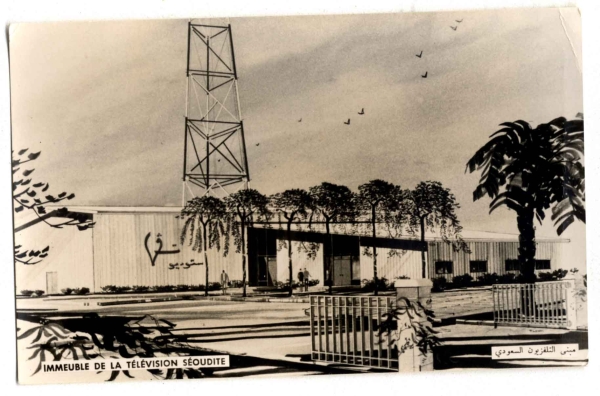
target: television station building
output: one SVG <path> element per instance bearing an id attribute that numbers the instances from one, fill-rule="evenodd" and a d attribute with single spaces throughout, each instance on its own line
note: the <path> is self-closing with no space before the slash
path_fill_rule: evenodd
<path id="1" fill-rule="evenodd" d="M 94 227 L 81 232 L 72 226 L 57 230 L 42 224 L 24 230 L 16 234 L 17 239 L 36 244 L 32 248 L 50 247 L 49 255 L 40 264 L 30 265 L 16 264 L 17 290 L 44 290 L 46 294 L 60 294 L 61 289 L 86 287 L 97 294 L 107 285 L 124 286 L 197 285 L 206 283 L 204 253 L 193 251 L 187 240 L 182 245 L 179 240 L 184 221 L 178 217 L 181 207 L 73 207 L 67 208 L 70 212 L 88 215 L 95 223 Z M 347 233 L 342 227 L 333 226 L 331 247 L 333 260 L 332 277 L 334 286 L 359 286 L 363 279 L 373 279 L 373 262 L 371 245 L 377 247 L 378 276 L 391 280 L 403 276 L 413 279 L 422 278 L 421 249 L 425 245 L 413 238 L 368 237 L 366 232 Z M 451 245 L 432 235 L 426 237 L 427 278 L 446 277 L 450 282 L 454 276 L 469 274 L 475 278 L 485 273 L 518 273 L 518 235 L 465 231 L 462 235 L 470 250 L 456 252 Z M 247 274 L 250 287 L 266 287 L 287 282 L 289 277 L 286 231 L 278 225 L 269 227 L 259 226 L 248 229 L 248 262 Z M 294 279 L 300 269 L 308 269 L 311 278 L 319 280 L 319 286 L 324 286 L 327 276 L 324 255 L 325 233 L 305 228 L 291 231 Z M 226 271 L 231 280 L 242 280 L 242 256 L 232 245 L 227 256 L 213 248 L 208 251 L 209 282 L 219 282 L 222 270 Z M 562 249 L 567 239 L 543 239 L 537 238 L 536 271 L 550 271 L 561 267 Z M 316 247 L 312 255 L 300 248 L 311 244 Z"/>
<path id="2" fill-rule="evenodd" d="M 70 212 L 87 216 L 95 222 L 94 228 L 83 231 L 68 227 L 59 230 L 40 224 L 16 233 L 16 240 L 26 242 L 25 249 L 41 249 L 50 245 L 49 255 L 40 263 L 33 265 L 16 264 L 17 290 L 44 290 L 46 294 L 59 294 L 61 289 L 87 287 L 93 292 L 100 292 L 107 285 L 127 286 L 193 285 L 206 284 L 204 253 L 194 252 L 189 245 L 179 243 L 184 220 L 177 218 L 182 207 L 71 207 Z M 188 26 L 187 85 L 183 147 L 183 204 L 189 188 L 192 197 L 229 186 L 247 184 L 250 180 L 244 128 L 238 93 L 238 73 L 235 60 L 231 27 L 189 22 Z M 421 251 L 427 250 L 427 278 L 444 277 L 448 278 L 469 273 L 474 277 L 484 273 L 517 273 L 518 236 L 486 233 L 462 233 L 472 253 L 454 252 L 451 246 L 431 235 L 424 244 L 412 238 L 369 237 L 367 228 L 354 234 L 335 227 L 332 237 L 332 279 L 335 286 L 360 285 L 363 279 L 373 279 L 373 259 L 368 247 L 377 246 L 378 276 L 392 280 L 403 275 L 413 279 L 422 278 Z M 289 279 L 287 251 L 282 242 L 287 239 L 285 232 L 277 226 L 248 229 L 248 282 L 251 287 L 272 286 Z M 326 276 L 323 243 L 326 235 L 321 231 L 295 228 L 292 232 L 294 279 L 301 268 L 309 271 L 311 278 L 319 280 L 319 285 L 324 287 Z M 242 280 L 242 256 L 232 248 L 226 257 L 214 249 L 208 252 L 209 282 L 218 282 L 224 269 L 232 280 Z M 567 239 L 538 239 L 537 254 L 539 271 L 560 268 L 562 246 Z M 319 247 L 314 255 L 305 254 L 298 249 L 307 243 Z"/>

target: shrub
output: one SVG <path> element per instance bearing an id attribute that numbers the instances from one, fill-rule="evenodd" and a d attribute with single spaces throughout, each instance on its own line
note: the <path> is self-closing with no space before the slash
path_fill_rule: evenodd
<path id="1" fill-rule="evenodd" d="M 540 281 L 544 282 L 545 281 L 549 281 L 556 280 L 553 278 L 553 274 L 550 272 L 541 272 L 537 274 Z"/>
<path id="2" fill-rule="evenodd" d="M 289 280 L 286 282 L 281 282 L 279 281 L 275 282 L 274 286 L 279 290 L 284 291 L 288 291 L 290 290 L 289 285 Z M 292 284 L 292 289 L 297 289 L 300 285 L 300 283 L 295 281 Z"/>
<path id="3" fill-rule="evenodd" d="M 171 292 L 175 290 L 175 287 L 171 285 L 157 285 L 159 286 L 154 286 L 150 288 L 151 291 L 156 292 Z"/>
<path id="4" fill-rule="evenodd" d="M 465 275 L 454 276 L 452 279 L 452 283 L 457 287 L 466 287 L 470 286 L 473 280 L 473 277 L 469 274 L 463 274 Z"/>
<path id="5" fill-rule="evenodd" d="M 498 278 L 498 283 L 503 284 L 505 284 L 514 283 L 516 277 L 514 273 L 505 273 L 507 274 L 500 275 Z"/>
<path id="6" fill-rule="evenodd" d="M 526 282 L 525 282 L 524 277 L 522 274 L 519 274 L 515 276 L 515 282 L 517 283 L 528 283 Z M 536 274 L 534 274 L 533 278 L 535 282 L 538 278 Z"/>
<path id="7" fill-rule="evenodd" d="M 564 270 L 560 268 L 554 271 L 553 270 L 553 274 L 556 278 L 557 279 L 561 279 L 565 277 L 569 272 L 568 270 Z"/>
<path id="8" fill-rule="evenodd" d="M 90 293 L 90 289 L 86 287 L 81 287 L 83 288 L 78 289 L 76 293 L 76 294 L 81 295 L 85 295 Z"/>
<path id="9" fill-rule="evenodd" d="M 239 280 L 231 280 L 229 283 L 229 287 L 235 288 L 239 288 L 243 287 L 244 283 L 243 281 Z M 245 283 L 248 284 L 248 282 Z"/>
<path id="10" fill-rule="evenodd" d="M 190 290 L 190 286 L 181 284 L 183 285 L 178 285 L 174 287 L 175 291 L 181 292 L 185 291 L 189 291 Z"/>
<path id="11" fill-rule="evenodd" d="M 382 277 L 381 278 L 377 278 L 377 290 L 381 291 L 386 290 L 390 288 L 390 284 L 386 277 Z M 363 279 L 362 284 L 362 290 L 365 291 L 374 291 L 375 289 L 375 281 L 372 279 Z"/>
<path id="12" fill-rule="evenodd" d="M 65 295 L 69 295 L 73 293 L 73 289 L 69 288 L 63 288 L 65 289 L 61 289 L 61 293 L 63 293 Z"/>
<path id="13" fill-rule="evenodd" d="M 111 285 L 108 285 L 101 287 L 102 292 L 105 293 L 123 293 L 131 290 L 132 289 L 128 286 L 119 286 Z"/>
<path id="14" fill-rule="evenodd" d="M 22 290 L 21 289 L 20 294 L 24 296 L 28 296 L 28 297 L 35 293 L 33 290 Z"/>
<path id="15" fill-rule="evenodd" d="M 559 280 L 563 278 L 567 275 L 569 271 L 561 269 L 558 269 L 552 272 L 540 272 L 537 274 L 539 281 L 554 281 Z"/>
<path id="16" fill-rule="evenodd" d="M 45 294 L 45 291 L 41 290 L 35 290 L 34 293 L 37 297 L 40 297 Z"/>
<path id="17" fill-rule="evenodd" d="M 401 279 L 408 280 L 411 278 L 405 275 L 401 275 L 395 278 L 396 279 Z"/>
<path id="18" fill-rule="evenodd" d="M 432 290 L 437 292 L 441 292 L 447 288 L 447 282 L 446 278 L 443 277 L 433 278 L 432 281 L 433 285 Z"/>
<path id="19" fill-rule="evenodd" d="M 315 286 L 319 284 L 320 283 L 319 279 L 309 279 L 308 282 L 308 286 Z"/>
<path id="20" fill-rule="evenodd" d="M 144 293 L 149 291 L 151 287 L 147 286 L 140 285 L 136 285 L 131 288 L 132 292 L 137 293 Z"/>
<path id="21" fill-rule="evenodd" d="M 111 285 L 101 286 L 101 291 L 104 293 L 114 293 L 116 286 Z"/>
<path id="22" fill-rule="evenodd" d="M 219 290 L 221 289 L 221 285 L 220 282 L 210 282 L 208 288 L 209 291 Z"/>
<path id="23" fill-rule="evenodd" d="M 498 283 L 499 279 L 499 276 L 495 273 L 490 274 L 488 273 L 484 273 L 484 274 L 478 277 L 477 280 L 481 285 L 492 285 Z"/>

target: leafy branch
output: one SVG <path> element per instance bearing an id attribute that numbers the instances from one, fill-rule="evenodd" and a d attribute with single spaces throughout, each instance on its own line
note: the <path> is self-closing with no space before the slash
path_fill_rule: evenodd
<path id="1" fill-rule="evenodd" d="M 35 183 L 31 177 L 36 168 L 27 169 L 24 165 L 36 160 L 42 152 L 29 153 L 27 148 L 18 151 L 16 155 L 13 150 L 12 167 L 13 180 L 12 185 L 14 208 L 14 213 L 20 213 L 27 210 L 32 212 L 36 215 L 36 219 L 16 228 L 15 233 L 42 222 L 53 228 L 61 229 L 67 226 L 76 226 L 78 230 L 83 231 L 92 227 L 94 223 L 90 215 L 70 212 L 64 207 L 47 212 L 46 204 L 57 204 L 63 201 L 74 199 L 75 194 L 64 192 L 55 195 L 48 193 L 50 183 L 39 182 Z M 29 265 L 40 263 L 48 254 L 51 247 L 47 246 L 42 249 L 24 249 L 22 245 L 15 245 L 14 250 L 15 261 L 22 264 Z M 58 223 L 47 221 L 51 218 L 55 219 L 59 218 L 66 219 Z"/>

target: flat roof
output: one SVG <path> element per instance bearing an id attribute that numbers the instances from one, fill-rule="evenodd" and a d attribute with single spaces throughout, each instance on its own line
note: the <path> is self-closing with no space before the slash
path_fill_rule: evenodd
<path id="1" fill-rule="evenodd" d="M 176 214 L 180 213 L 183 208 L 182 206 L 85 206 L 68 206 L 58 205 L 55 207 L 67 207 L 68 211 L 93 214 L 124 214 L 147 213 L 169 213 Z M 469 230 L 463 230 L 461 234 L 464 241 L 469 242 L 490 242 L 495 241 L 518 242 L 519 234 L 502 233 L 489 231 Z M 535 241 L 546 242 L 567 243 L 571 240 L 556 236 L 552 237 L 542 236 L 537 236 Z M 424 240 L 431 242 L 443 241 L 439 234 L 427 232 Z M 417 239 L 419 238 L 407 235 L 395 239 Z M 321 232 L 314 229 L 313 232 Z"/>

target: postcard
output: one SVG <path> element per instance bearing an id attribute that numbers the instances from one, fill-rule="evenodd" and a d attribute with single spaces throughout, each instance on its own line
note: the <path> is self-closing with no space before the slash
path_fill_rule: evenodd
<path id="1" fill-rule="evenodd" d="M 17 360 L 19 384 L 30 384 L 332 374 L 407 373 L 456 369 L 586 366 L 588 359 L 584 123 L 580 12 L 575 7 L 476 11 L 169 20 L 20 23 L 9 25 Z"/>

